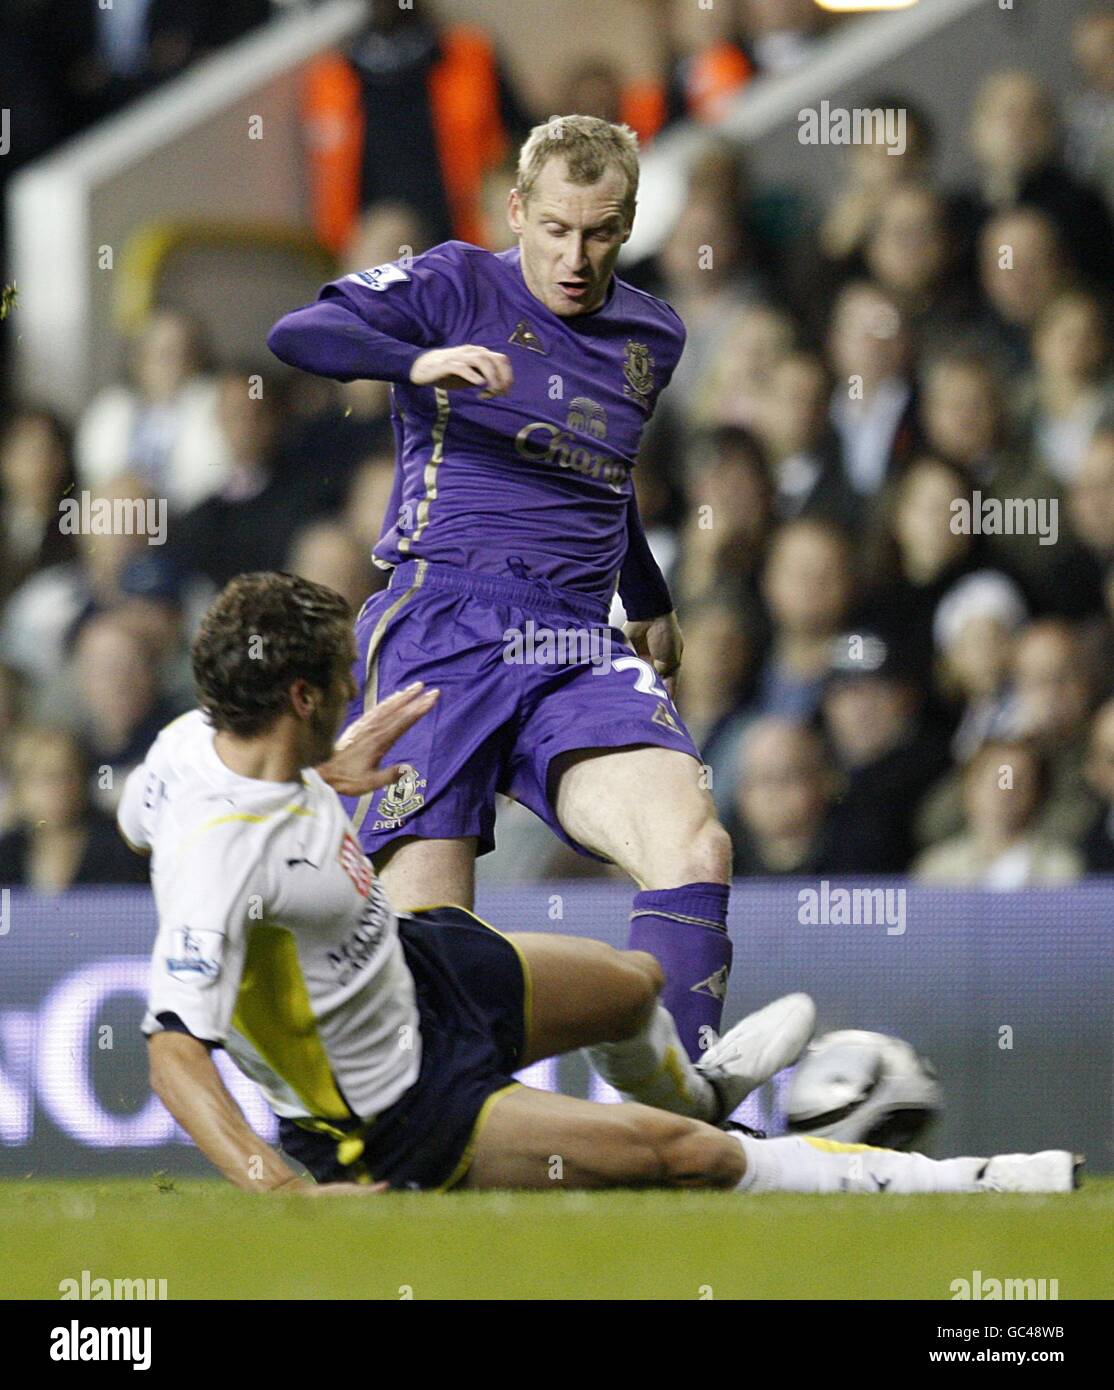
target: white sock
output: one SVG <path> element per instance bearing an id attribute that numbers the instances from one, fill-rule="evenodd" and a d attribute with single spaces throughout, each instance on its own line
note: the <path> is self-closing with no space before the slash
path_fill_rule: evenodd
<path id="1" fill-rule="evenodd" d="M 788 1191 L 814 1193 L 865 1192 L 921 1193 L 930 1192 L 969 1192 L 977 1190 L 976 1179 L 988 1161 L 983 1158 L 956 1158 L 935 1161 L 921 1154 L 836 1143 L 830 1140 L 795 1136 L 758 1140 L 737 1131 L 730 1131 L 744 1149 L 748 1168 L 737 1189 L 745 1192 Z"/>
<path id="2" fill-rule="evenodd" d="M 645 1027 L 635 1038 L 602 1044 L 584 1050 L 600 1076 L 628 1099 L 692 1118 L 711 1120 L 719 1115 L 719 1101 L 711 1085 L 695 1068 L 681 1043 L 671 1014 L 659 1004 Z"/>

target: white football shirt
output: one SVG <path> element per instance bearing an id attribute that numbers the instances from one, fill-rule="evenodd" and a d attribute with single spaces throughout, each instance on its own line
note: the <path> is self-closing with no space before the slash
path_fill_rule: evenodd
<path id="1" fill-rule="evenodd" d="M 174 1013 L 197 1038 L 224 1045 L 236 1064 L 260 1086 L 276 1114 L 292 1118 L 369 1119 L 397 1100 L 418 1078 L 421 1048 L 413 980 L 403 955 L 396 915 L 359 844 L 337 795 L 315 771 L 307 769 L 299 782 L 277 783 L 242 777 L 223 764 L 214 747 L 214 729 L 197 709 L 168 725 L 127 780 L 116 819 L 131 845 L 152 852 L 152 879 L 159 924 L 152 960 L 145 1034 L 160 1031 L 159 1014 Z"/>

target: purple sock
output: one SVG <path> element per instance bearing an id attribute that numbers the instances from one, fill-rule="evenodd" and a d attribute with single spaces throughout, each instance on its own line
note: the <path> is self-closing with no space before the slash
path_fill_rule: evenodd
<path id="1" fill-rule="evenodd" d="M 647 951 L 659 960 L 666 978 L 661 1001 L 674 1017 L 679 1035 L 691 1059 L 697 1060 L 713 1039 L 707 1028 L 718 1036 L 732 957 L 732 946 L 726 928 L 729 886 L 711 883 L 695 883 L 672 889 L 641 891 L 635 896 L 628 939 L 628 949 Z"/>

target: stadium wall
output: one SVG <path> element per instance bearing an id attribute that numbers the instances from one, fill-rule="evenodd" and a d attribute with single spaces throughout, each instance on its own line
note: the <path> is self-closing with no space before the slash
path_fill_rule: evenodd
<path id="1" fill-rule="evenodd" d="M 1114 953 L 1110 948 L 1114 884 L 1098 880 L 1067 888 L 1006 893 L 928 889 L 893 880 L 856 880 L 853 886 L 905 892 L 899 917 L 809 926 L 800 894 L 821 888 L 815 881 L 739 883 L 730 918 L 736 958 L 725 1015 L 730 1021 L 782 992 L 805 988 L 818 1000 L 821 1030 L 860 1026 L 906 1037 L 937 1065 L 945 1091 L 947 1110 L 927 1149 L 940 1154 L 1070 1147 L 1086 1153 L 1092 1170 L 1114 1171 L 1111 1119 L 1111 1062 L 1114 1057 Z M 11 889 L 0 937 L 0 1175 L 97 1175 L 207 1172 L 207 1166 L 147 1087 L 145 1050 L 139 1031 L 155 920 L 151 894 L 146 889 L 85 889 L 54 899 Z M 624 944 L 630 893 L 619 885 L 550 884 L 484 891 L 478 910 L 503 930 L 558 930 Z M 585 1095 L 589 1076 L 581 1057 L 531 1068 L 525 1080 Z M 748 1101 L 740 1117 L 775 1132 L 781 1126 L 785 1074 Z M 252 1123 L 268 1138 L 274 1127 L 254 1087 L 225 1063 L 225 1075 Z M 606 1098 L 597 1079 L 592 1094 Z"/>

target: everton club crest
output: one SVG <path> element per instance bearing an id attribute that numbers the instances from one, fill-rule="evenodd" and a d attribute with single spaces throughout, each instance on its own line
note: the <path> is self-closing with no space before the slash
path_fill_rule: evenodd
<path id="1" fill-rule="evenodd" d="M 400 776 L 396 781 L 390 784 L 378 804 L 379 815 L 394 820 L 399 820 L 423 806 L 425 799 L 420 790 L 427 785 L 427 779 L 420 777 L 414 766 L 400 763 Z"/>
<path id="2" fill-rule="evenodd" d="M 624 365 L 624 374 L 626 382 L 623 393 L 632 398 L 645 409 L 649 409 L 650 397 L 654 388 L 654 360 L 647 346 L 629 340 L 626 345 Z"/>

